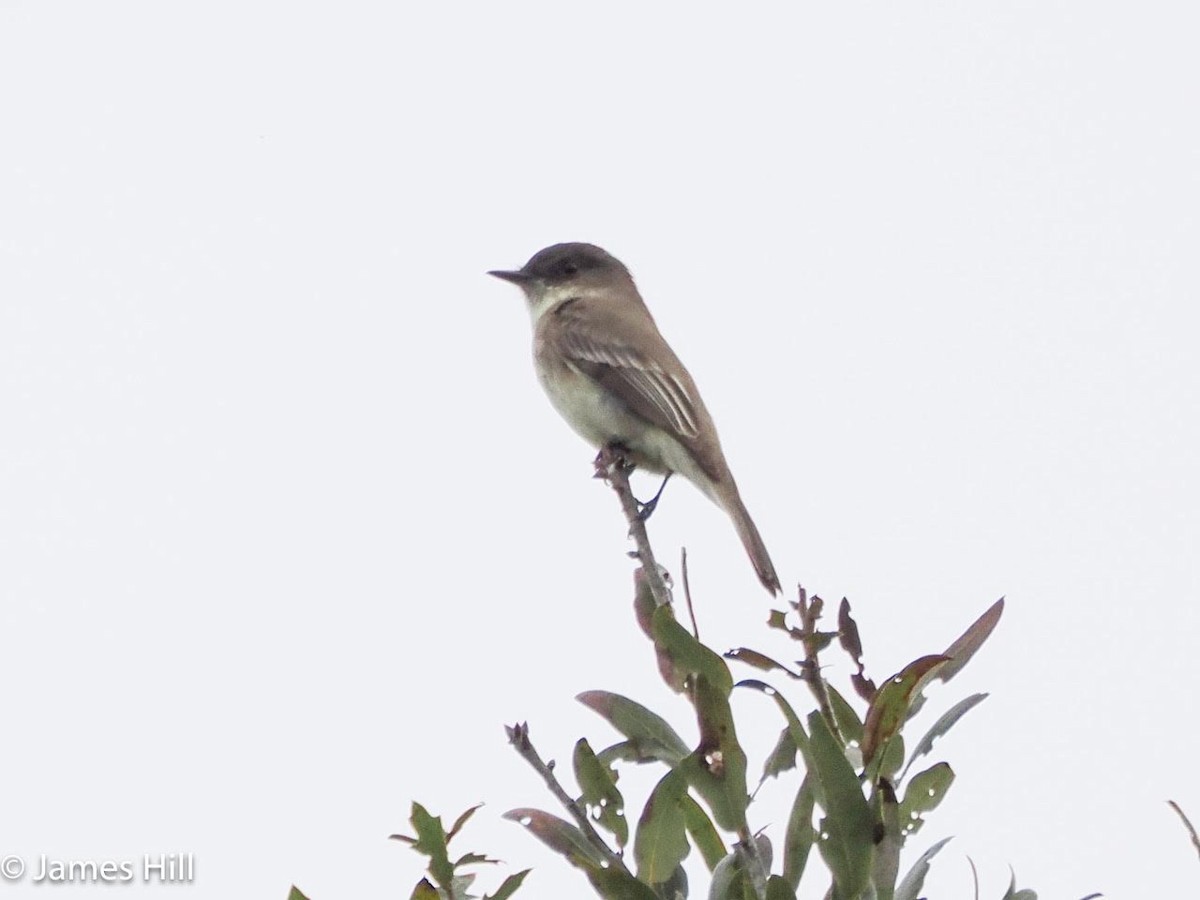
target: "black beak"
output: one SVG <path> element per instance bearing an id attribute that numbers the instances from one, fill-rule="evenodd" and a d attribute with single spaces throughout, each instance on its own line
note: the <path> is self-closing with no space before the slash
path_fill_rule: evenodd
<path id="1" fill-rule="evenodd" d="M 532 280 L 530 276 L 521 271 L 499 270 L 490 270 L 487 274 L 518 285 L 523 285 Z"/>

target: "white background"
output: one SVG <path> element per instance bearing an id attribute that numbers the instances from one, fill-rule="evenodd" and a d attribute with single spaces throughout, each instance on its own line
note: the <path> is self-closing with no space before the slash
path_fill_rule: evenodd
<path id="1" fill-rule="evenodd" d="M 447 816 L 486 800 L 461 844 L 534 869 L 526 896 L 584 896 L 583 880 L 499 813 L 553 802 L 504 741 L 503 723 L 528 719 L 539 750 L 565 764 L 579 734 L 601 747 L 615 735 L 572 696 L 592 687 L 623 691 L 664 712 L 691 739 L 689 708 L 657 681 L 649 646 L 633 624 L 624 528 L 611 493 L 589 478 L 592 453 L 554 414 L 533 380 L 520 292 L 485 276 L 559 240 L 594 240 L 629 264 L 662 328 L 700 383 L 743 491 L 786 583 L 853 602 L 875 678 L 942 648 L 1001 594 L 1009 606 L 996 636 L 958 679 L 933 695 L 924 723 L 967 692 L 992 692 L 936 749 L 959 778 L 908 854 L 953 833 L 926 886 L 931 898 L 971 896 L 968 856 L 979 866 L 986 898 L 1002 894 L 1010 866 L 1044 897 L 1147 898 L 1196 892 L 1200 866 L 1166 798 L 1200 816 L 1196 778 L 1198 447 L 1197 19 L 1188 4 L 1039 3 L 724 7 L 539 4 L 0 3 L 0 673 L 4 712 L 0 856 L 138 860 L 143 852 L 194 852 L 195 885 L 124 889 L 132 896 L 282 898 L 293 880 L 315 900 L 407 896 L 421 865 L 387 834 L 405 830 L 412 798 Z M 792 656 L 762 625 L 769 606 L 726 520 L 687 483 L 672 484 L 650 530 L 666 562 L 685 544 L 704 637 Z M 747 695 L 737 705 L 752 752 L 768 750 L 780 722 L 764 698 Z M 755 825 L 782 828 L 792 777 L 751 810 Z M 98 886 L 36 888 L 23 881 L 5 896 L 99 897 Z M 623 780 L 632 802 L 657 775 L 648 770 Z M 845 678 L 846 659 L 828 653 L 830 678 Z"/>

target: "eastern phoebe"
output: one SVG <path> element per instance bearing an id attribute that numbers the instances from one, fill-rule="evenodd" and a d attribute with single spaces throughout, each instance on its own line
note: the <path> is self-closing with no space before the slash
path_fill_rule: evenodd
<path id="1" fill-rule="evenodd" d="M 619 444 L 629 462 L 651 473 L 680 473 L 729 514 L 763 585 L 774 594 L 782 588 L 762 539 L 740 497 L 734 478 L 724 457 L 714 424 L 690 375 L 660 333 L 626 266 L 603 249 L 586 243 L 564 243 L 540 250 L 518 271 L 489 271 L 494 276 L 517 284 L 525 294 L 533 323 L 533 351 L 537 375 L 553 404 L 574 430 L 597 448 Z"/>

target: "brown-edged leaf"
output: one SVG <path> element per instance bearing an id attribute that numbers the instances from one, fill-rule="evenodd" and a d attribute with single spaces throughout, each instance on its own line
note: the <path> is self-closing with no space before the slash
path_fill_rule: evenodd
<path id="1" fill-rule="evenodd" d="M 517 808 L 504 813 L 502 818 L 518 822 L 546 845 L 566 858 L 571 864 L 585 869 L 602 868 L 606 865 L 606 860 L 599 850 L 591 844 L 583 833 L 574 825 L 544 811 L 532 808 Z"/>
<path id="2" fill-rule="evenodd" d="M 869 707 L 865 721 L 862 747 L 864 764 L 869 764 L 877 752 L 899 729 L 905 720 L 909 710 L 919 695 L 920 691 L 930 678 L 935 677 L 941 666 L 946 665 L 946 657 L 939 655 L 929 655 L 912 662 L 896 675 L 888 679 L 877 692 Z"/>
<path id="3" fill-rule="evenodd" d="M 940 671 L 937 677 L 946 683 L 955 676 L 968 662 L 991 634 L 1001 618 L 1004 607 L 1003 596 L 987 610 L 957 639 L 942 654 L 950 660 Z"/>

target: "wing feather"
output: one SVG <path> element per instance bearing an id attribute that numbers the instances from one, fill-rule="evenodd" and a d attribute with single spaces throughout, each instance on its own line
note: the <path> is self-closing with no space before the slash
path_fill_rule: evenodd
<path id="1" fill-rule="evenodd" d="M 684 438 L 696 438 L 700 432 L 694 391 L 678 377 L 665 369 L 646 354 L 630 344 L 586 328 L 586 324 L 576 319 L 561 331 L 561 346 L 568 359 L 590 370 L 588 374 L 604 382 L 627 400 L 632 408 L 661 427 L 665 427 Z"/>

